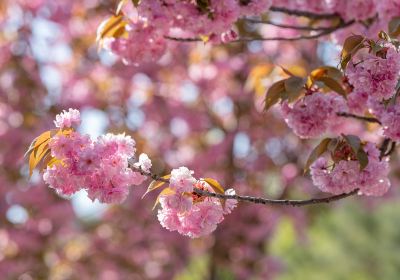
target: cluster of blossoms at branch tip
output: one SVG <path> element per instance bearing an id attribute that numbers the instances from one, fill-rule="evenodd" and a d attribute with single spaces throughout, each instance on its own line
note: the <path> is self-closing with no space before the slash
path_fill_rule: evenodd
<path id="1" fill-rule="evenodd" d="M 334 130 L 344 119 L 337 117 L 336 112 L 343 112 L 348 111 L 345 99 L 339 95 L 333 92 L 325 94 L 323 93 L 316 92 L 305 96 L 293 104 L 289 104 L 287 101 L 283 102 L 281 110 L 285 121 L 295 134 L 302 138 L 312 138 L 317 137 L 326 132 Z"/>
<path id="2" fill-rule="evenodd" d="M 58 193 L 69 196 L 81 189 L 85 189 L 92 200 L 98 199 L 100 202 L 109 203 L 118 203 L 123 201 L 128 195 L 130 186 L 141 184 L 146 178 L 138 172 L 135 172 L 128 168 L 128 159 L 135 157 L 135 141 L 129 136 L 122 134 L 108 134 L 99 136 L 96 140 L 92 140 L 88 135 L 83 135 L 73 130 L 70 134 L 58 134 L 50 140 L 49 145 L 53 160 L 51 164 L 47 166 L 43 176 L 45 182 L 51 187 L 57 190 Z M 70 109 L 68 112 L 64 112 L 56 117 L 56 126 L 60 128 L 68 128 L 80 122 L 79 115 L 79 111 Z M 147 155 L 141 154 L 138 161 L 135 165 L 145 171 L 149 171 L 151 167 L 151 162 Z"/>
<path id="3" fill-rule="evenodd" d="M 165 189 L 159 196 L 159 201 L 162 207 L 158 211 L 158 218 L 162 226 L 171 231 L 177 231 L 181 234 L 194 238 L 209 234 L 214 231 L 219 223 L 223 221 L 225 214 L 229 214 L 236 207 L 237 201 L 232 199 L 227 199 L 223 205 L 219 199 L 212 197 L 206 197 L 200 196 L 193 191 L 198 189 L 210 192 L 214 192 L 213 188 L 207 183 L 201 180 L 196 180 L 192 175 L 194 172 L 185 167 L 181 167 L 173 170 L 172 169 L 169 188 Z M 231 195 L 236 194 L 232 188 L 224 192 Z"/>
<path id="4" fill-rule="evenodd" d="M 348 102 L 350 110 L 361 115 L 367 110 L 378 118 L 383 127 L 383 135 L 396 141 L 400 140 L 400 111 L 399 104 L 397 100 L 398 83 L 400 76 L 400 53 L 392 46 L 388 45 L 383 48 L 378 55 L 371 53 L 366 54 L 358 58 L 353 59 L 346 69 L 346 75 L 353 89 L 352 93 L 348 97 Z M 390 101 L 387 105 L 382 103 Z"/>
<path id="5" fill-rule="evenodd" d="M 70 108 L 68 111 L 64 111 L 56 116 L 56 120 L 54 122 L 55 126 L 60 129 L 69 128 L 73 126 L 76 126 L 80 124 L 80 113 L 78 110 Z"/>
<path id="6" fill-rule="evenodd" d="M 335 194 L 347 193 L 359 188 L 359 194 L 370 196 L 381 196 L 385 194 L 390 187 L 390 182 L 388 178 L 389 168 L 388 159 L 379 160 L 380 152 L 374 144 L 369 142 L 364 145 L 364 150 L 368 156 L 368 164 L 364 169 L 360 170 L 360 165 L 358 161 L 348 157 L 348 153 L 351 153 L 351 147 L 345 147 L 345 149 L 340 151 L 342 159 L 337 159 L 332 162 L 325 157 L 318 158 L 311 166 L 311 175 L 314 184 L 322 191 Z"/>

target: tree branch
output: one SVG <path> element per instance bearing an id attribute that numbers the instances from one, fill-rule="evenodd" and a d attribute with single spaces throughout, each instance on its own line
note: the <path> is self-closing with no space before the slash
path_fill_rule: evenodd
<path id="1" fill-rule="evenodd" d="M 303 26 L 289 25 L 277 23 L 273 22 L 269 20 L 263 20 L 259 19 L 245 18 L 246 21 L 251 23 L 260 24 L 267 24 L 275 26 L 281 28 L 298 30 L 311 31 L 323 31 L 332 29 L 332 27 L 319 27 Z"/>
<path id="2" fill-rule="evenodd" d="M 311 35 L 303 35 L 295 37 L 271 37 L 263 38 L 265 37 L 245 38 L 247 37 L 237 39 L 229 42 L 230 43 L 248 42 L 255 41 L 292 41 L 307 40 L 316 39 L 323 36 L 328 35 L 340 29 L 347 27 L 351 25 L 356 22 L 353 19 L 352 21 L 346 22 L 342 22 L 338 25 L 330 28 L 326 28 L 326 29 L 318 33 Z M 180 38 L 168 36 L 164 36 L 166 39 L 175 41 L 184 42 L 196 42 L 203 41 L 199 38 Z"/>
<path id="3" fill-rule="evenodd" d="M 214 193 L 199 189 L 195 188 L 193 192 L 199 195 L 207 197 L 213 197 L 221 199 L 233 199 L 238 201 L 249 202 L 257 204 L 269 205 L 269 204 L 290 206 L 297 207 L 318 204 L 328 203 L 346 198 L 347 197 L 357 194 L 358 188 L 350 192 L 323 198 L 313 198 L 305 200 L 270 199 L 266 198 L 249 196 L 241 195 L 230 195 L 226 194 Z M 129 159 L 129 168 L 137 172 L 154 180 L 166 183 L 169 183 L 169 179 L 161 178 L 163 177 L 145 171 L 140 168 L 135 166 L 133 159 Z"/>
<path id="4" fill-rule="evenodd" d="M 339 116 L 348 118 L 352 118 L 368 122 L 373 123 L 377 123 L 381 125 L 381 123 L 377 118 L 361 116 L 345 112 L 337 112 L 336 115 Z"/>
<path id="5" fill-rule="evenodd" d="M 284 13 L 288 15 L 294 16 L 305 17 L 312 19 L 327 19 L 340 18 L 340 15 L 336 13 L 329 13 L 319 14 L 306 11 L 294 10 L 287 9 L 287 8 L 273 6 L 268 10 L 275 12 L 279 12 Z"/>

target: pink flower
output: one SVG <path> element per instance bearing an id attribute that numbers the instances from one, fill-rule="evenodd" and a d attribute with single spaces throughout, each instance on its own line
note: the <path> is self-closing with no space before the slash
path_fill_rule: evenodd
<path id="1" fill-rule="evenodd" d="M 222 222 L 223 218 L 223 210 L 221 205 L 208 200 L 202 202 L 197 204 L 192 207 L 191 211 L 187 212 L 180 216 L 178 216 L 182 226 L 178 230 L 178 232 L 189 237 L 194 238 L 210 234 L 212 232 L 216 229 L 218 223 Z"/>
<path id="2" fill-rule="evenodd" d="M 295 134 L 302 138 L 310 138 L 317 137 L 344 121 L 335 114 L 338 112 L 344 112 L 348 110 L 344 98 L 334 93 L 325 94 L 321 93 L 314 93 L 314 94 L 306 96 L 296 102 L 292 106 L 285 102 L 282 105 L 282 114 L 289 127 L 292 128 Z"/>
<path id="3" fill-rule="evenodd" d="M 144 21 L 139 20 L 135 22 L 131 22 L 127 29 L 129 36 L 127 39 L 123 38 L 112 39 L 111 43 L 105 45 L 110 51 L 119 56 L 120 56 L 125 64 L 131 64 L 138 65 L 144 62 L 153 62 L 158 60 L 166 53 L 167 43 L 162 30 L 159 30 L 154 27 L 149 25 Z"/>
<path id="4" fill-rule="evenodd" d="M 233 209 L 237 207 L 238 201 L 234 199 L 228 199 L 225 201 L 224 210 L 223 214 L 230 214 L 233 210 Z M 225 191 L 226 196 L 227 195 L 235 195 L 236 193 L 234 189 L 229 189 Z"/>
<path id="5" fill-rule="evenodd" d="M 388 99 L 394 95 L 397 82 L 399 78 L 400 64 L 400 55 L 394 48 L 389 47 L 386 54 L 386 58 L 382 58 L 371 54 L 367 54 L 356 64 L 350 63 L 346 69 L 346 74 L 350 82 L 353 86 L 355 92 L 362 92 L 368 95 L 368 97 L 377 100 Z"/>
<path id="6" fill-rule="evenodd" d="M 168 208 L 158 209 L 158 214 L 157 216 L 160 223 L 163 227 L 171 231 L 179 230 L 177 229 L 180 228 L 181 224 L 176 211 Z"/>
<path id="7" fill-rule="evenodd" d="M 382 196 L 387 192 L 390 186 L 390 182 L 387 177 L 389 172 L 389 166 L 386 159 L 380 160 L 379 157 L 380 152 L 373 143 L 368 143 L 363 147 L 368 156 L 368 165 L 362 170 L 360 170 L 359 162 L 355 160 L 341 160 L 333 165 L 333 163 L 329 167 L 327 160 L 323 157 L 321 157 L 311 165 L 311 176 L 314 184 L 322 191 L 336 194 L 347 193 L 359 188 L 359 194 L 371 196 Z"/>
<path id="8" fill-rule="evenodd" d="M 333 1 L 336 4 L 335 9 L 347 22 L 353 19 L 360 20 L 365 20 L 371 18 L 375 15 L 376 11 L 374 0 L 350 0 L 352 1 L 344 0 L 337 0 Z"/>
<path id="9" fill-rule="evenodd" d="M 175 193 L 174 194 L 162 195 L 160 196 L 159 200 L 162 207 L 163 208 L 171 209 L 176 211 L 180 213 L 188 211 L 190 211 L 193 204 L 193 200 L 191 195 L 189 194 Z"/>
<path id="10" fill-rule="evenodd" d="M 68 111 L 64 111 L 56 116 L 56 120 L 54 122 L 55 126 L 61 129 L 73 127 L 71 126 L 75 125 L 79 125 L 80 123 L 80 113 L 78 110 L 70 108 Z"/>
<path id="11" fill-rule="evenodd" d="M 382 124 L 383 128 L 383 133 L 385 136 L 390 138 L 395 141 L 399 141 L 400 139 L 400 104 L 398 101 L 395 105 L 390 105 L 385 108 L 382 106 L 377 105 L 374 109 L 373 111 L 376 115 Z"/>
<path id="12" fill-rule="evenodd" d="M 135 156 L 135 142 L 131 137 L 124 134 L 108 134 L 98 137 L 96 141 L 91 140 L 89 136 L 81 134 L 75 131 L 67 135 L 57 135 L 52 138 L 49 144 L 52 156 L 58 160 L 53 166 L 47 168 L 43 176 L 46 183 L 63 195 L 70 195 L 81 189 L 87 190 L 89 197 L 94 200 L 97 199 L 101 202 L 108 203 L 120 203 L 125 200 L 129 192 L 129 187 L 133 185 L 140 185 L 146 178 L 146 177 L 130 169 L 127 160 Z M 144 170 L 148 171 L 151 167 L 151 161 L 146 154 L 142 154 L 139 158 L 139 164 Z"/>
<path id="13" fill-rule="evenodd" d="M 138 164 L 137 162 L 137 166 L 141 168 L 141 170 L 146 171 L 144 172 L 149 172 L 152 166 L 152 163 L 147 154 L 143 153 L 141 155 L 140 153 Z"/>
<path id="14" fill-rule="evenodd" d="M 194 172 L 185 167 L 181 167 L 177 169 L 173 169 L 171 172 L 170 183 L 170 188 L 178 193 L 187 192 L 192 192 L 193 190 L 193 186 L 196 181 L 196 180 L 192 175 L 193 173 Z"/>
<path id="15" fill-rule="evenodd" d="M 186 187 L 181 186 L 177 188 L 172 187 L 175 183 L 171 182 L 172 177 L 179 182 L 182 180 L 190 184 L 193 191 L 193 184 L 195 188 L 210 192 L 214 192 L 210 185 L 203 181 L 192 182 L 192 172 L 184 166 L 178 169 L 174 169 L 171 173 L 170 186 L 171 191 L 161 195 L 159 198 L 160 204 L 162 209 L 158 211 L 158 218 L 162 226 L 171 231 L 177 231 L 181 234 L 194 238 L 209 234 L 214 231 L 219 223 L 224 219 L 223 214 L 229 214 L 236 207 L 237 201 L 232 199 L 228 199 L 223 207 L 220 200 L 216 198 L 203 196 L 197 194 L 193 192 L 188 192 Z M 234 189 L 228 189 L 225 194 L 235 194 Z"/>

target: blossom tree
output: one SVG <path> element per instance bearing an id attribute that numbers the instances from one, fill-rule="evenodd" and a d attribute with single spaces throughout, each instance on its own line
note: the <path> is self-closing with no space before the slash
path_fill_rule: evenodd
<path id="1" fill-rule="evenodd" d="M 6 278 L 94 279 L 171 279 L 189 265 L 191 256 L 208 254 L 208 278 L 219 280 L 222 266 L 236 279 L 273 279 L 283 268 L 282 261 L 266 254 L 264 250 L 281 219 L 288 218 L 295 224 L 299 236 L 303 235 L 313 208 L 321 204 L 332 205 L 334 201 L 349 199 L 371 202 L 395 198 L 397 177 L 391 171 L 397 169 L 396 144 L 400 137 L 398 100 L 400 67 L 400 1 L 356 1 L 210 0 L 56 1 L 6 1 L 0 4 L 0 49 L 0 137 L 5 144 L 0 148 L 1 213 L 4 224 L 0 230 L 0 270 Z M 68 199 L 84 191 L 91 201 L 97 201 L 110 207 L 97 221 L 90 223 L 78 219 Z M 86 133 L 91 110 L 105 117 L 106 128 L 97 136 Z"/>

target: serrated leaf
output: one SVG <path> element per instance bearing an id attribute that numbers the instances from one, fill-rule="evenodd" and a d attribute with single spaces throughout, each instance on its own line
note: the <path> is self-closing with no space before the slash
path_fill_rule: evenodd
<path id="1" fill-rule="evenodd" d="M 165 182 L 154 180 L 149 184 L 149 186 L 144 194 L 143 193 L 142 199 L 149 193 L 161 187 L 165 184 Z M 171 176 L 171 174 L 169 174 L 161 177 L 162 179 L 169 180 Z"/>
<path id="2" fill-rule="evenodd" d="M 349 144 L 353 151 L 356 156 L 361 147 L 361 141 L 359 137 L 355 135 L 343 135 L 343 137 L 348 144 Z"/>
<path id="3" fill-rule="evenodd" d="M 360 49 L 362 48 L 365 39 L 363 36 L 359 35 L 352 35 L 345 40 L 341 54 L 341 69 L 345 69 L 348 63 L 351 59 L 354 54 Z"/>
<path id="4" fill-rule="evenodd" d="M 365 169 L 369 162 L 368 156 L 366 152 L 364 151 L 362 147 L 361 146 L 357 153 L 357 160 L 358 160 L 360 165 L 360 169 L 361 171 Z"/>
<path id="5" fill-rule="evenodd" d="M 389 36 L 396 37 L 400 35 L 400 17 L 395 17 L 391 19 L 388 25 Z"/>
<path id="6" fill-rule="evenodd" d="M 325 84 L 325 86 L 341 95 L 345 98 L 346 98 L 346 92 L 344 88 L 343 88 L 341 84 L 332 78 L 324 76 L 322 77 L 320 77 L 316 80 L 320 81 Z"/>
<path id="7" fill-rule="evenodd" d="M 282 80 L 275 83 L 268 89 L 265 99 L 265 105 L 264 109 L 265 111 L 269 110 L 272 106 L 276 104 L 281 98 L 282 93 L 285 92 L 285 85 L 284 81 L 286 80 Z"/>
<path id="8" fill-rule="evenodd" d="M 203 178 L 202 180 L 208 183 L 213 189 L 216 193 L 224 194 L 224 189 L 219 183 L 219 182 L 214 179 L 210 178 Z"/>
<path id="9" fill-rule="evenodd" d="M 308 159 L 307 160 L 304 170 L 304 173 L 308 171 L 313 162 L 319 158 L 322 154 L 326 152 L 329 144 L 332 140 L 331 138 L 325 138 L 317 145 L 311 153 Z"/>
<path id="10" fill-rule="evenodd" d="M 152 209 L 153 210 L 155 209 L 159 202 L 160 197 L 163 195 L 171 195 L 175 193 L 175 191 L 174 191 L 168 187 L 168 188 L 163 189 L 159 194 L 156 199 L 155 203 Z"/>

